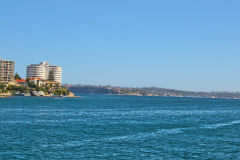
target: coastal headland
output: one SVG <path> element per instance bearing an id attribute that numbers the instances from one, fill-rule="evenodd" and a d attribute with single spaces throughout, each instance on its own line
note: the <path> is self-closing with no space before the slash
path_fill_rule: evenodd
<path id="1" fill-rule="evenodd" d="M 22 79 L 16 79 L 15 82 L 12 82 L 6 85 L 7 84 L 0 83 L 0 97 L 19 96 L 25 96 L 52 97 L 77 97 L 75 94 L 70 91 L 65 87 L 59 84 L 60 83 L 46 81 L 39 78 L 33 78 L 31 79 L 24 80 Z"/>
<path id="2" fill-rule="evenodd" d="M 139 88 L 127 87 L 107 86 L 86 85 L 82 85 L 79 84 L 75 85 L 63 85 L 67 88 L 74 93 L 83 94 L 104 94 L 121 95 L 142 96 L 149 96 L 170 97 L 183 97 L 204 98 L 217 98 L 236 99 L 240 99 L 240 93 L 238 92 L 201 92 L 187 91 L 171 89 L 162 88 L 154 87 L 143 87 Z"/>
<path id="3" fill-rule="evenodd" d="M 33 96 L 56 97 L 76 97 L 73 93 L 66 88 L 67 87 L 62 86 L 62 68 L 61 66 L 51 65 L 47 62 L 42 62 L 38 64 L 32 64 L 26 67 L 26 79 L 22 79 L 18 73 L 15 73 L 15 61 L 3 60 L 0 57 L 0 97 L 19 96 Z"/>

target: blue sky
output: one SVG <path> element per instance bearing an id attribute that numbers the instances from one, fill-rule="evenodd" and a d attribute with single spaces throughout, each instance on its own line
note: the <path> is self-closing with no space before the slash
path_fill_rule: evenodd
<path id="1" fill-rule="evenodd" d="M 6 0 L 0 2 L 0 55 L 3 59 L 14 60 L 16 64 L 16 71 L 25 77 L 26 65 L 47 61 L 55 65 L 62 65 L 64 72 L 63 83 L 77 83 L 86 84 L 107 85 L 141 87 L 146 86 L 151 86 L 198 91 L 240 91 L 240 10 L 239 11 L 240 1 L 236 0 L 155 0 L 45 0 L 38 1 L 25 0 Z"/>

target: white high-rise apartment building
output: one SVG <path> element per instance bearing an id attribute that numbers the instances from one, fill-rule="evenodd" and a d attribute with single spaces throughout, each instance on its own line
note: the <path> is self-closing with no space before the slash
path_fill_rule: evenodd
<path id="1" fill-rule="evenodd" d="M 51 66 L 46 62 L 42 62 L 39 64 L 34 64 L 27 66 L 27 79 L 30 78 L 40 78 L 46 80 L 50 79 L 49 78 L 49 76 L 50 72 L 51 72 L 53 79 L 54 82 L 59 82 L 61 85 L 62 81 L 62 67 L 58 66 Z"/>
<path id="2" fill-rule="evenodd" d="M 50 75 L 52 72 L 53 80 L 53 81 L 58 82 L 61 84 L 62 82 L 62 67 L 58 66 L 49 66 L 48 70 Z"/>
<path id="3" fill-rule="evenodd" d="M 27 66 L 27 79 L 30 78 L 40 78 L 46 80 L 48 79 L 48 70 L 49 64 L 47 62 L 43 62 L 39 64 L 34 64 Z"/>

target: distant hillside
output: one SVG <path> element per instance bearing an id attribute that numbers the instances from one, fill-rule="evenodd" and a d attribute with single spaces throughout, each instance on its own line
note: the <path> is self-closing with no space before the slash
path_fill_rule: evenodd
<path id="1" fill-rule="evenodd" d="M 67 88 L 71 91 L 75 93 L 82 94 L 107 94 L 126 95 L 145 96 L 153 96 L 172 97 L 190 97 L 209 98 L 240 98 L 240 93 L 238 92 L 200 92 L 184 91 L 171 89 L 167 89 L 154 87 L 132 88 L 123 87 L 103 86 L 83 85 L 66 85 Z"/>
<path id="2" fill-rule="evenodd" d="M 116 94 L 118 93 L 114 90 L 109 89 L 106 87 L 98 86 L 82 85 L 67 85 L 69 86 L 65 86 L 70 90 L 75 93 L 90 94 Z"/>

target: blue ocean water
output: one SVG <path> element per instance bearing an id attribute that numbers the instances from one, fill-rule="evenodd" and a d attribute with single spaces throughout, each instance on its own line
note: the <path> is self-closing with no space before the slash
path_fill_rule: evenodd
<path id="1" fill-rule="evenodd" d="M 0 160 L 19 159 L 19 160 L 40 159 L 95 159 L 100 160 L 105 159 L 118 160 L 131 159 L 135 160 L 142 159 L 152 160 L 165 159 L 240 159 L 240 100 L 208 99 L 180 98 L 144 97 L 126 96 L 99 95 L 83 95 L 79 98 L 48 98 L 26 97 L 18 97 L 4 98 L 0 99 Z"/>

